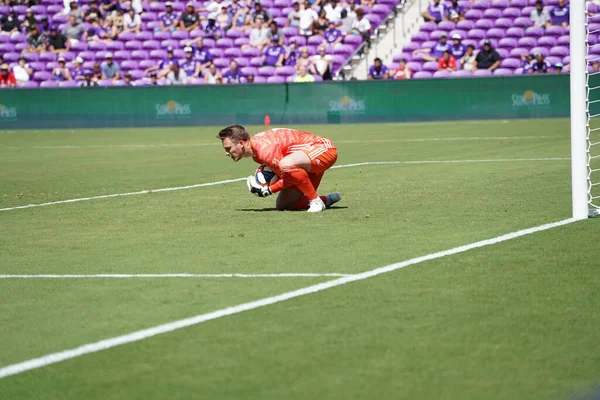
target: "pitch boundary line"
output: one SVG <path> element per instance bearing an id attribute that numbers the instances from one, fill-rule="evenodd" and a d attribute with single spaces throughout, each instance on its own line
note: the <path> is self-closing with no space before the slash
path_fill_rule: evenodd
<path id="1" fill-rule="evenodd" d="M 143 190 L 132 192 L 103 195 L 55 201 L 51 202 L 25 205 L 4 208 L 0 208 L 0 212 L 39 207 L 44 207 L 54 205 L 94 200 L 147 194 L 154 193 L 174 191 L 204 187 L 236 182 L 243 181 L 246 177 L 240 178 L 183 186 L 157 189 Z M 433 160 L 411 161 L 393 161 L 371 162 L 363 162 L 334 166 L 330 169 L 350 168 L 348 167 L 375 165 L 411 165 L 444 164 L 477 163 L 512 162 L 527 162 L 550 161 L 567 161 L 571 158 L 520 158 L 518 159 L 493 159 L 471 160 Z"/>
<path id="2" fill-rule="evenodd" d="M 333 273 L 277 273 L 271 274 L 267 273 L 261 274 L 244 274 L 240 273 L 224 274 L 201 274 L 179 273 L 171 274 L 20 274 L 22 275 L 1 274 L 0 279 L 94 279 L 113 278 L 117 279 L 140 278 L 283 278 L 306 277 L 343 277 L 350 276 L 353 274 Z"/>
<path id="3" fill-rule="evenodd" d="M 409 266 L 491 245 L 576 222 L 574 218 L 563 220 L 513 232 L 490 239 L 484 240 L 392 264 L 354 275 L 347 276 L 258 300 L 237 305 L 152 327 L 127 334 L 91 343 L 67 350 L 48 354 L 38 358 L 32 359 L 0 368 L 0 379 L 89 354 L 142 340 L 209 321 L 278 303 L 295 298 L 319 292 L 353 282 L 367 279 L 401 269 Z"/>

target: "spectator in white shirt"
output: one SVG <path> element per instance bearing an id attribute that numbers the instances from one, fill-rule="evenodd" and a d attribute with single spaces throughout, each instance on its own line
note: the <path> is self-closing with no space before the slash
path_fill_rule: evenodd
<path id="1" fill-rule="evenodd" d="M 171 69 L 167 75 L 167 85 L 183 85 L 187 84 L 187 74 L 180 68 L 178 63 L 173 63 Z"/>
<path id="2" fill-rule="evenodd" d="M 345 37 L 347 35 L 351 32 L 356 16 L 352 17 L 348 14 L 348 10 L 346 9 L 342 9 L 340 22 L 339 29 Z"/>
<path id="3" fill-rule="evenodd" d="M 343 8 L 338 4 L 338 0 L 331 0 L 331 2 L 330 2 L 323 7 L 326 13 L 326 17 L 328 21 L 334 22 L 337 26 L 341 18 L 341 12 Z"/>
<path id="4" fill-rule="evenodd" d="M 307 36 L 312 36 L 313 32 L 313 24 L 319 17 L 315 10 L 314 10 L 305 4 L 300 6 L 300 12 L 299 10 L 300 19 L 298 27 L 298 31 L 300 35 Z"/>
<path id="5" fill-rule="evenodd" d="M 360 34 L 363 38 L 363 40 L 368 41 L 370 36 L 371 26 L 370 21 L 364 17 L 364 11 L 362 8 L 358 8 L 356 11 L 357 18 L 354 22 L 352 33 Z"/>
<path id="6" fill-rule="evenodd" d="M 463 69 L 469 71 L 473 70 L 474 66 L 474 63 L 476 59 L 476 55 L 474 52 L 475 49 L 473 45 L 468 45 L 467 48 L 465 55 L 461 58 L 459 59 L 459 63 L 461 64 Z"/>
<path id="7" fill-rule="evenodd" d="M 313 62 L 316 70 L 319 75 L 325 80 L 332 80 L 332 71 L 333 56 L 326 54 L 326 46 L 320 46 L 318 50 L 318 54 L 312 57 Z"/>
<path id="8" fill-rule="evenodd" d="M 124 15 L 124 32 L 132 32 L 136 33 L 140 32 L 142 24 L 141 18 L 139 14 L 138 15 L 132 7 L 128 13 Z"/>
<path id="9" fill-rule="evenodd" d="M 250 44 L 244 45 L 243 48 L 253 47 L 262 50 L 265 45 L 267 44 L 268 40 L 268 29 L 264 25 L 264 21 L 262 16 L 257 16 L 255 23 L 255 27 L 251 29 L 250 34 Z"/>
<path id="10" fill-rule="evenodd" d="M 293 5 L 294 11 L 290 12 L 287 16 L 288 20 L 285 26 L 286 27 L 290 26 L 291 27 L 297 28 L 299 26 L 300 20 L 300 6 L 298 2 L 297 1 L 293 3 Z"/>
<path id="11" fill-rule="evenodd" d="M 30 78 L 33 73 L 33 71 L 27 63 L 24 57 L 19 57 L 17 65 L 13 69 L 13 73 L 17 82 L 17 85 L 19 85 L 30 80 Z"/>
<path id="12" fill-rule="evenodd" d="M 535 4 L 535 9 L 531 11 L 531 15 L 530 17 L 534 26 L 539 27 L 543 27 L 543 28 L 547 27 L 551 25 L 551 19 L 550 12 L 546 9 L 544 9 L 543 2 L 542 0 L 537 0 Z"/>

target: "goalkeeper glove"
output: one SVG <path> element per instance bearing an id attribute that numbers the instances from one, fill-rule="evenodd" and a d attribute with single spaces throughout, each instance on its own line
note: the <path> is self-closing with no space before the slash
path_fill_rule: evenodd
<path id="1" fill-rule="evenodd" d="M 269 186 L 267 185 L 264 186 L 257 182 L 255 177 L 254 175 L 247 177 L 247 185 L 250 192 L 260 197 L 266 197 L 272 194 L 272 193 Z"/>

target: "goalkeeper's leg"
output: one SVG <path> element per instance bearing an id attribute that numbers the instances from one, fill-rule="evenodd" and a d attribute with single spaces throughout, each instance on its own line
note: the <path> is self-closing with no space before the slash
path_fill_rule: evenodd
<path id="1" fill-rule="evenodd" d="M 309 206 L 309 199 L 298 189 L 294 187 L 284 189 L 280 192 L 276 202 L 276 208 L 279 210 L 306 210 Z M 325 204 L 327 208 L 341 199 L 340 194 L 336 192 L 325 196 L 320 196 L 320 198 Z M 309 178 L 315 189 L 318 189 L 320 183 L 323 176 L 323 174 L 309 174 Z"/>

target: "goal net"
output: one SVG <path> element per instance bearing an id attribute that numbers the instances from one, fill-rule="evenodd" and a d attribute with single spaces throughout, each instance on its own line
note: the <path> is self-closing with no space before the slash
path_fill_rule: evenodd
<path id="1" fill-rule="evenodd" d="M 600 2 L 587 0 L 586 4 L 585 45 L 585 65 L 586 99 L 586 136 L 587 198 L 589 217 L 600 216 Z"/>

